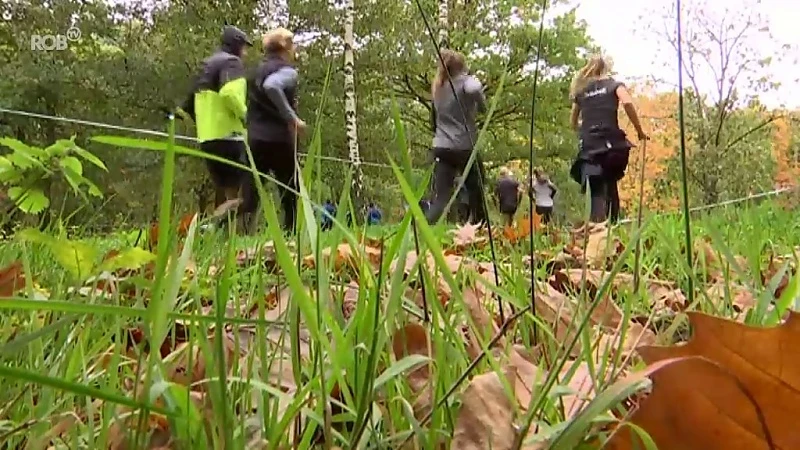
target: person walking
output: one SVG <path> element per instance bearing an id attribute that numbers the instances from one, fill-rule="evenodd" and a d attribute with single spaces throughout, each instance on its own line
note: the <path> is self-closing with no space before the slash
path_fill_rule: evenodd
<path id="1" fill-rule="evenodd" d="M 247 127 L 249 144 L 256 170 L 262 174 L 272 173 L 277 181 L 283 215 L 283 230 L 293 232 L 296 226 L 298 181 L 296 174 L 297 146 L 297 136 L 307 128 L 305 122 L 299 118 L 296 111 L 297 103 L 298 72 L 294 66 L 295 55 L 294 34 L 285 28 L 277 28 L 266 33 L 263 37 L 265 56 L 249 80 L 248 97 Z M 251 176 L 245 192 L 242 208 L 244 212 L 254 216 L 259 204 L 259 196 L 255 177 Z"/>
<path id="2" fill-rule="evenodd" d="M 554 198 L 557 193 L 557 188 L 550 180 L 548 176 L 539 170 L 535 170 L 533 183 L 531 190 L 534 197 L 535 207 L 535 213 L 542 218 L 542 223 L 546 225 L 551 222 L 554 205 Z"/>
<path id="3" fill-rule="evenodd" d="M 370 202 L 367 209 L 367 221 L 368 225 L 379 225 L 382 219 L 382 213 L 380 209 L 374 202 Z"/>
<path id="4" fill-rule="evenodd" d="M 321 230 L 326 231 L 331 229 L 333 225 L 333 220 L 336 215 L 336 207 L 329 198 L 324 204 L 321 210 Z"/>
<path id="5" fill-rule="evenodd" d="M 188 97 L 178 111 L 181 116 L 190 118 L 195 122 L 197 137 L 202 151 L 225 160 L 241 164 L 245 160 L 244 123 L 247 109 L 246 100 L 247 89 L 244 66 L 242 60 L 252 43 L 243 31 L 233 26 L 225 26 L 221 36 L 221 47 L 213 54 L 204 60 L 200 72 L 196 77 Z M 224 162 L 206 159 L 207 168 L 215 187 L 215 209 L 229 200 L 238 198 L 244 175 L 243 171 Z"/>
<path id="6" fill-rule="evenodd" d="M 589 186 L 591 193 L 591 204 L 590 221 L 601 222 L 610 218 L 612 222 L 618 221 L 620 206 L 618 183 L 623 177 L 628 164 L 630 149 L 633 145 L 627 138 L 626 134 L 618 125 L 618 111 L 620 102 L 637 133 L 639 141 L 649 139 L 643 129 L 631 96 L 625 85 L 610 76 L 610 65 L 602 56 L 593 56 L 576 75 L 571 83 L 570 94 L 572 100 L 571 125 L 577 131 L 579 139 L 579 152 L 570 172 L 572 178 L 580 184 L 583 192 Z"/>
<path id="7" fill-rule="evenodd" d="M 477 137 L 476 114 L 485 110 L 485 98 L 482 85 L 476 78 L 468 74 L 464 56 L 452 50 L 444 49 L 441 53 L 444 64 L 440 63 L 431 88 L 434 106 L 436 127 L 431 153 L 434 159 L 434 198 L 425 218 L 432 223 L 439 220 L 453 193 L 456 176 L 460 173 L 464 173 Z M 481 159 L 477 157 L 466 176 L 466 184 L 473 221 L 484 223 L 487 219 L 483 199 L 483 182 L 480 169 Z M 448 79 L 452 81 L 452 89 Z"/>
<path id="8" fill-rule="evenodd" d="M 505 167 L 500 168 L 500 174 L 495 187 L 495 199 L 501 214 L 504 218 L 507 226 L 512 226 L 514 219 L 520 201 L 520 187 L 519 183 L 514 177 L 511 171 Z"/>

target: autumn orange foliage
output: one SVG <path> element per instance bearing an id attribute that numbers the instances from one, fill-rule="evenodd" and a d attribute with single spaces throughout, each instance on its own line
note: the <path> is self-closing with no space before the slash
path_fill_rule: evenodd
<path id="1" fill-rule="evenodd" d="M 183 215 L 177 225 L 176 230 L 178 237 L 182 238 L 186 236 L 191 223 L 196 215 L 195 213 L 188 213 Z M 154 222 L 151 226 L 149 232 L 149 245 L 151 249 L 155 248 L 158 244 L 159 226 L 159 222 Z"/>
<path id="2" fill-rule="evenodd" d="M 666 162 L 676 154 L 679 144 L 679 128 L 677 119 L 678 97 L 676 92 L 659 93 L 646 86 L 633 86 L 632 90 L 634 94 L 634 101 L 642 124 L 651 139 L 646 145 L 646 152 L 644 164 L 644 198 L 643 203 L 646 208 L 659 210 L 674 209 L 679 206 L 679 196 L 659 197 L 654 195 L 656 181 L 666 176 Z M 774 122 L 773 143 L 773 155 L 777 163 L 775 186 L 785 187 L 795 185 L 800 173 L 800 161 L 791 155 L 792 135 L 792 125 L 789 118 L 781 117 Z M 624 112 L 620 109 L 620 125 L 637 146 L 631 150 L 629 166 L 625 177 L 620 183 L 620 197 L 627 210 L 631 212 L 635 210 L 639 194 L 642 165 L 641 157 L 644 146 L 635 139 L 636 131 Z"/>
<path id="3" fill-rule="evenodd" d="M 666 163 L 674 154 L 678 144 L 679 130 L 676 115 L 678 97 L 676 93 L 657 94 L 644 88 L 636 88 L 635 102 L 642 125 L 651 138 L 646 147 L 644 166 L 644 207 L 651 209 L 670 209 L 678 206 L 677 197 L 661 198 L 654 195 L 656 180 L 665 176 Z M 638 198 L 642 165 L 641 157 L 644 146 L 636 141 L 636 131 L 624 112 L 620 109 L 620 125 L 637 146 L 631 150 L 629 166 L 626 175 L 620 183 L 620 199 L 631 213 Z"/>

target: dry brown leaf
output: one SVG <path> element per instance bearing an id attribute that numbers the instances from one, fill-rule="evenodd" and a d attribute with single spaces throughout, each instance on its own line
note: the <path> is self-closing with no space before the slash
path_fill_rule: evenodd
<path id="1" fill-rule="evenodd" d="M 555 289 L 549 284 L 540 284 L 535 295 L 536 312 L 539 316 L 553 326 L 557 337 L 561 339 L 566 338 L 568 330 L 574 333 L 576 314 L 579 310 L 578 305 L 579 300 L 565 295 Z M 592 325 L 599 325 L 611 329 L 617 328 L 623 319 L 623 313 L 619 308 L 609 297 L 605 297 L 592 312 L 591 321 Z M 585 312 L 590 305 L 586 303 L 581 310 Z"/>
<path id="2" fill-rule="evenodd" d="M 80 422 L 79 417 L 74 413 L 70 412 L 60 417 L 58 421 L 56 421 L 51 429 L 46 432 L 44 436 L 39 437 L 31 441 L 28 446 L 24 447 L 27 449 L 45 449 L 54 439 L 59 438 L 62 434 L 67 432 L 75 426 L 76 422 Z"/>
<path id="3" fill-rule="evenodd" d="M 762 285 L 767 286 L 778 273 L 781 269 L 784 262 L 783 258 L 772 255 L 771 254 L 768 266 L 762 273 L 761 276 Z M 774 298 L 780 298 L 786 288 L 787 288 L 791 278 L 795 273 L 791 263 L 780 280 L 773 293 Z"/>
<path id="4" fill-rule="evenodd" d="M 430 345 L 427 330 L 421 325 L 417 323 L 410 323 L 395 332 L 392 343 L 393 352 L 397 361 L 408 355 L 416 354 L 430 357 Z M 433 406 L 433 395 L 430 377 L 430 365 L 426 364 L 408 373 L 406 378 L 412 391 L 417 395 L 413 404 L 414 413 L 417 418 L 425 416 Z"/>
<path id="5" fill-rule="evenodd" d="M 426 286 L 426 294 L 429 301 L 434 298 L 439 298 L 443 305 L 450 299 L 451 293 L 451 289 L 442 276 L 438 272 L 434 258 L 430 253 L 426 253 L 425 266 L 432 279 L 437 285 L 432 290 L 430 286 Z M 411 287 L 416 290 L 420 285 L 419 276 L 419 272 L 415 267 L 419 261 L 419 257 L 415 251 L 412 251 L 407 254 L 405 264 L 403 270 L 405 277 L 411 277 L 415 280 L 411 283 Z M 464 265 L 470 261 L 464 257 L 454 254 L 443 255 L 448 270 L 453 274 L 458 273 Z M 423 297 L 420 290 L 410 297 L 415 299 L 418 305 L 422 305 L 421 297 Z M 398 266 L 399 260 L 395 259 L 390 266 L 390 273 L 399 270 Z"/>
<path id="6" fill-rule="evenodd" d="M 25 287 L 25 278 L 23 272 L 23 264 L 19 261 L 15 261 L 1 270 L 0 271 L 0 298 L 5 297 L 13 297 L 15 293 L 19 291 Z"/>
<path id="7" fill-rule="evenodd" d="M 653 306 L 657 313 L 669 311 L 678 312 L 685 309 L 687 300 L 682 291 L 675 287 L 675 283 L 650 278 L 641 280 L 647 290 Z M 556 271 L 549 280 L 550 284 L 562 293 L 579 292 L 583 283 L 584 269 L 569 269 L 561 271 Z M 595 270 L 585 270 L 586 284 L 589 297 L 595 297 L 597 291 L 610 275 L 607 271 Z M 617 273 L 611 282 L 610 291 L 611 295 L 617 295 L 620 290 L 633 290 L 634 276 L 626 273 Z"/>
<path id="8" fill-rule="evenodd" d="M 346 269 L 351 269 L 356 270 L 363 261 L 368 261 L 374 266 L 379 266 L 381 255 L 381 249 L 369 246 L 365 246 L 355 249 L 348 243 L 346 242 L 340 244 L 334 248 L 330 247 L 322 248 L 321 253 L 322 259 L 327 262 L 333 257 L 334 269 L 338 271 Z M 316 256 L 312 254 L 303 258 L 303 263 L 306 268 L 316 268 Z"/>
<path id="9" fill-rule="evenodd" d="M 480 248 L 488 242 L 488 238 L 485 236 L 479 236 L 478 233 L 481 229 L 481 225 L 468 223 L 455 230 L 450 231 L 453 235 L 453 246 L 450 250 L 450 252 L 461 252 L 470 247 Z"/>
<path id="10" fill-rule="evenodd" d="M 709 281 L 723 281 L 725 277 L 726 270 L 730 280 L 735 280 L 740 277 L 736 269 L 729 264 L 727 260 L 721 260 L 709 237 L 704 237 L 695 241 L 694 254 L 695 252 L 695 258 L 701 262 L 701 267 L 705 267 L 708 282 Z M 739 255 L 734 255 L 734 262 L 742 271 L 746 271 L 749 267 L 747 260 L 743 257 Z"/>
<path id="11" fill-rule="evenodd" d="M 606 360 L 610 357 L 616 357 L 618 352 L 622 358 L 626 358 L 637 348 L 641 346 L 647 346 L 656 344 L 657 338 L 654 332 L 640 323 L 632 320 L 628 325 L 624 335 L 622 335 L 622 325 L 612 331 L 604 330 L 599 327 L 596 328 L 596 334 L 600 336 L 594 356 L 597 361 Z"/>
<path id="12" fill-rule="evenodd" d="M 569 420 L 577 415 L 589 401 L 593 399 L 596 394 L 592 375 L 588 365 L 584 362 L 574 361 L 565 365 L 560 372 L 560 384 L 568 386 L 573 392 L 562 397 L 562 402 L 564 409 L 565 418 Z"/>
<path id="13" fill-rule="evenodd" d="M 590 222 L 572 230 L 570 243 L 565 246 L 563 252 L 572 257 L 572 260 L 562 257 L 565 261 L 574 264 L 568 267 L 578 266 L 582 267 L 585 265 L 598 268 L 606 268 L 613 257 L 617 256 L 624 250 L 624 246 L 618 237 L 610 238 L 610 230 L 606 222 L 596 223 Z"/>
<path id="14" fill-rule="evenodd" d="M 225 217 L 230 213 L 236 213 L 238 209 L 243 202 L 242 198 L 235 198 L 224 202 L 214 209 L 209 219 L 216 220 L 221 219 Z"/>
<path id="15" fill-rule="evenodd" d="M 269 290 L 264 298 L 265 310 L 264 320 L 271 322 L 276 322 L 282 319 L 284 315 L 288 310 L 292 294 L 291 288 L 287 287 L 280 289 L 276 286 Z M 247 317 L 255 319 L 259 319 L 259 303 L 254 303 L 247 312 Z"/>
<path id="16" fill-rule="evenodd" d="M 207 372 L 207 356 L 198 345 L 191 346 L 187 343 L 182 343 L 169 355 L 165 359 L 165 377 L 170 381 L 204 391 L 205 385 L 198 386 L 195 384 L 206 379 L 210 376 Z M 223 337 L 223 342 L 225 363 L 228 373 L 233 366 L 233 361 L 239 359 L 241 350 L 237 346 L 232 335 L 226 333 Z M 212 335 L 208 337 L 211 342 L 217 337 Z M 220 364 L 219 360 L 213 363 Z M 217 356 L 215 351 L 212 356 Z"/>
<path id="17" fill-rule="evenodd" d="M 756 306 L 757 300 L 749 289 L 743 286 L 735 284 L 730 284 L 723 281 L 719 281 L 710 286 L 706 292 L 710 301 L 719 306 L 727 305 L 729 301 L 734 310 L 738 313 L 743 314 Z"/>
<path id="18" fill-rule="evenodd" d="M 512 351 L 511 362 L 506 366 L 504 375 L 515 393 L 515 399 L 509 399 L 497 372 L 490 372 L 474 377 L 462 396 L 462 405 L 456 421 L 451 449 L 463 450 L 483 450 L 487 449 L 500 450 L 512 449 L 516 437 L 515 422 L 517 418 L 515 411 L 522 412 L 529 403 L 534 384 L 545 376 L 537 367 Z M 523 450 L 543 449 L 547 446 L 541 443 L 533 445 L 523 445 Z M 529 432 L 529 436 L 536 432 L 533 426 Z"/>
<path id="19" fill-rule="evenodd" d="M 516 438 L 515 423 L 517 411 L 524 412 L 531 400 L 533 393 L 533 387 L 541 374 L 538 368 L 530 361 L 511 348 L 507 364 L 504 369 L 504 375 L 514 393 L 514 398 L 509 400 L 500 377 L 495 371 L 474 377 L 462 397 L 462 404 L 455 427 L 451 449 L 511 449 Z M 496 335 L 499 331 L 479 294 L 474 291 L 466 290 L 464 296 L 465 304 L 475 326 L 469 328 L 469 336 L 468 349 L 471 357 L 475 358 L 482 352 L 477 342 L 478 336 L 487 341 Z M 505 340 L 501 338 L 495 344 L 495 350 L 502 350 L 505 345 Z M 524 444 L 522 449 L 531 450 L 541 448 L 539 443 L 534 446 Z M 532 428 L 529 435 L 536 431 Z"/>
<path id="20" fill-rule="evenodd" d="M 648 373 L 653 382 L 652 392 L 632 415 L 629 420 L 647 431 L 661 450 L 727 450 L 792 449 L 800 448 L 800 435 L 797 431 L 796 419 L 800 413 L 800 366 L 794 352 L 800 342 L 800 314 L 792 312 L 784 324 L 773 328 L 758 328 L 690 311 L 688 315 L 693 329 L 693 338 L 685 344 L 668 347 L 647 347 L 639 349 L 641 356 L 650 366 Z M 624 450 L 635 448 L 632 441 L 638 439 L 627 427 L 617 431 L 607 449 Z M 765 424 L 775 445 L 769 446 L 764 430 Z"/>
<path id="21" fill-rule="evenodd" d="M 420 323 L 408 323 L 402 328 L 396 331 L 393 337 L 392 346 L 395 358 L 399 360 L 408 355 L 421 355 L 430 357 L 428 337 L 427 331 Z M 418 368 L 408 374 L 409 385 L 415 392 L 419 392 L 427 383 L 430 377 L 430 370 L 428 364 Z"/>
<path id="22" fill-rule="evenodd" d="M 130 410 L 124 407 L 119 407 L 120 415 L 125 419 L 120 419 L 114 422 L 111 426 L 108 433 L 108 445 L 109 450 L 126 450 L 131 448 L 128 444 L 139 424 L 139 412 Z M 150 450 L 168 446 L 172 440 L 168 419 L 165 416 L 152 412 L 148 414 L 145 432 L 151 432 L 150 439 L 145 448 Z"/>
<path id="23" fill-rule="evenodd" d="M 176 229 L 177 236 L 180 238 L 186 237 L 189 227 L 197 214 L 195 213 L 184 214 L 178 222 Z M 154 221 L 151 225 L 148 236 L 148 246 L 151 251 L 157 248 L 159 231 L 159 223 Z"/>
<path id="24" fill-rule="evenodd" d="M 648 283 L 648 291 L 654 311 L 656 315 L 667 313 L 671 313 L 683 311 L 688 305 L 687 299 L 681 290 L 664 284 Z"/>
<path id="25" fill-rule="evenodd" d="M 489 312 L 497 308 L 487 307 L 487 297 L 481 293 L 474 289 L 465 289 L 463 293 L 464 305 L 466 306 L 467 312 L 472 318 L 475 327 L 469 326 L 468 329 L 467 350 L 470 357 L 474 359 L 478 357 L 483 350 L 479 342 L 487 343 L 498 333 L 499 329 L 492 317 L 498 317 Z M 504 337 L 497 341 L 496 345 L 501 348 L 505 347 L 505 342 Z"/>
<path id="26" fill-rule="evenodd" d="M 344 319 L 349 319 L 356 310 L 358 302 L 360 290 L 360 285 L 352 280 L 343 288 L 342 303 L 342 311 Z"/>

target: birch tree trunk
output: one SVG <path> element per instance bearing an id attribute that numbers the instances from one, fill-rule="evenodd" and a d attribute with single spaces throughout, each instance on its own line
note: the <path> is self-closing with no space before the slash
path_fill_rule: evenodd
<path id="1" fill-rule="evenodd" d="M 439 0 L 438 5 L 438 25 L 439 29 L 438 38 L 438 44 L 440 48 L 449 48 L 449 9 L 448 0 Z"/>
<path id="2" fill-rule="evenodd" d="M 349 158 L 354 170 L 353 185 L 355 199 L 359 199 L 363 188 L 363 174 L 358 142 L 355 83 L 354 78 L 354 34 L 353 30 L 354 22 L 354 0 L 345 0 L 344 46 L 344 78 L 345 112 L 346 138 L 349 151 Z"/>
<path id="3" fill-rule="evenodd" d="M 278 0 L 262 0 L 266 9 L 266 22 L 267 30 L 271 30 L 278 27 L 280 23 L 278 19 Z"/>

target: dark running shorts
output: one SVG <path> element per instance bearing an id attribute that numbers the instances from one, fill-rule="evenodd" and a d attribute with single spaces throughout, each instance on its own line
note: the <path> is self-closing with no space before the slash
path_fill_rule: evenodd
<path id="1" fill-rule="evenodd" d="M 243 141 L 227 140 L 211 140 L 200 144 L 201 150 L 207 153 L 232 162 L 242 164 L 246 153 L 245 143 Z M 217 187 L 229 188 L 238 187 L 241 183 L 243 179 L 243 170 L 216 160 L 206 159 L 207 167 L 213 182 Z"/>
<path id="2" fill-rule="evenodd" d="M 502 214 L 511 215 L 515 214 L 519 206 L 515 203 L 508 203 L 502 204 L 501 202 L 499 209 L 501 213 Z"/>

